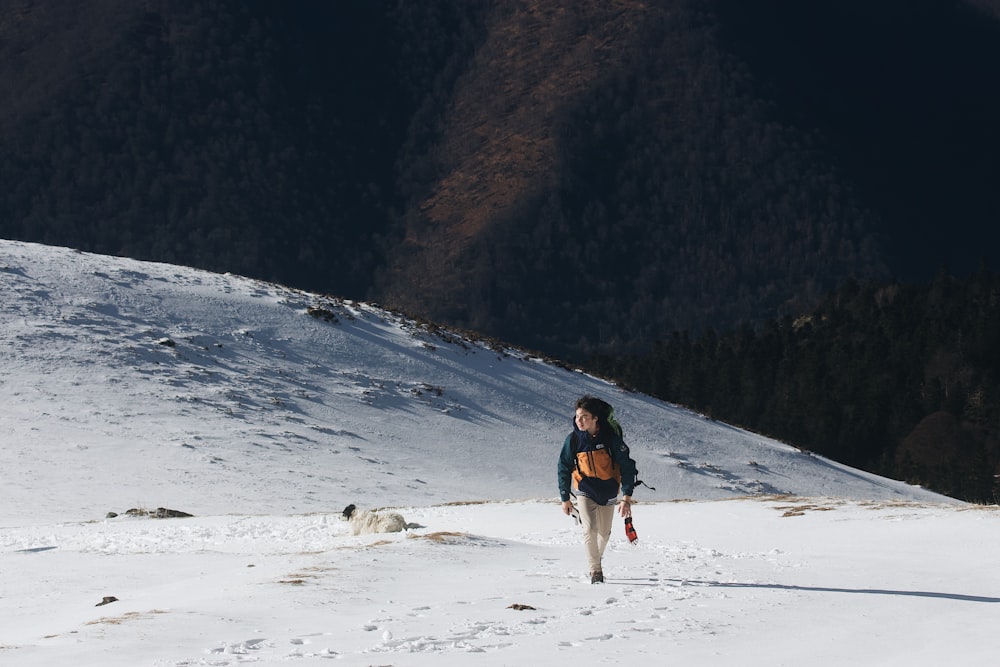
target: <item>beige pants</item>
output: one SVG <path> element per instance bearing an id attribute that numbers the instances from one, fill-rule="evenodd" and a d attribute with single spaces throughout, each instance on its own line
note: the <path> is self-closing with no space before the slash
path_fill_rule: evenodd
<path id="1" fill-rule="evenodd" d="M 584 542 L 589 563 L 590 573 L 602 572 L 602 558 L 610 537 L 615 508 L 613 504 L 601 506 L 587 497 L 580 495 L 578 499 L 578 508 L 584 533 Z"/>

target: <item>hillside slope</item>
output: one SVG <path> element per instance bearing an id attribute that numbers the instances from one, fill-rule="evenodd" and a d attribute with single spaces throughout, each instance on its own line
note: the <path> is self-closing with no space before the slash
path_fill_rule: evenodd
<path id="1" fill-rule="evenodd" d="M 330 511 L 348 505 L 410 504 L 555 497 L 555 457 L 570 426 L 573 401 L 589 391 L 614 403 L 644 480 L 658 490 L 639 490 L 641 499 L 712 499 L 771 493 L 865 499 L 943 499 L 921 489 L 860 472 L 586 376 L 500 346 L 408 320 L 365 303 L 341 301 L 244 278 L 30 244 L 0 241 L 0 354 L 5 372 L 0 384 L 0 424 L 6 434 L 0 465 L 18 464 L 19 476 L 4 483 L 0 496 L 5 513 L 19 513 L 28 505 L 37 517 L 100 516 L 125 502 L 147 507 L 174 506 L 199 514 Z M 72 481 L 80 490 L 71 508 L 39 491 L 38 481 L 52 475 Z M 192 489 L 212 487 L 212 496 L 191 497 Z M 117 462 L 112 470 L 101 466 L 110 457 Z"/>
<path id="2" fill-rule="evenodd" d="M 245 275 L 310 290 L 377 302 L 566 358 L 644 351 L 674 331 L 700 332 L 802 313 L 848 279 L 927 279 L 944 265 L 959 275 L 998 263 L 996 231 L 1000 96 L 990 66 L 1000 58 L 996 2 L 821 2 L 807 10 L 790 1 L 671 0 L 667 2 L 536 0 L 333 3 L 312 0 L 283 4 L 236 1 L 95 0 L 87 2 L 0 2 L 0 87 L 11 102 L 0 109 L 0 236 Z M 583 297 L 603 318 L 578 307 Z"/>

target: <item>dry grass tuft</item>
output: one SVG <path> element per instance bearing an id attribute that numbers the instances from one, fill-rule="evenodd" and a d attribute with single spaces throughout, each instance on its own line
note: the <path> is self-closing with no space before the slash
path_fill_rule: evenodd
<path id="1" fill-rule="evenodd" d="M 112 625 L 120 625 L 128 621 L 149 619 L 156 615 L 168 613 L 165 611 L 155 609 L 148 612 L 129 612 L 120 616 L 114 617 L 103 617 L 86 623 L 86 625 L 97 625 L 101 624 Z"/>
<path id="2" fill-rule="evenodd" d="M 445 531 L 439 531 L 435 532 L 422 534 L 412 534 L 408 535 L 408 538 L 413 539 L 425 539 L 438 542 L 453 542 L 462 539 L 467 539 L 471 537 L 468 533 Z"/>

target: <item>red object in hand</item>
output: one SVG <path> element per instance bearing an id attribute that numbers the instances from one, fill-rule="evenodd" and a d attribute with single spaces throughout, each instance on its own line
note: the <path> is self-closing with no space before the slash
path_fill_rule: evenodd
<path id="1" fill-rule="evenodd" d="M 625 533 L 628 539 L 632 544 L 636 544 L 638 540 L 637 533 L 635 529 L 632 524 L 632 518 L 628 516 L 625 520 Z"/>

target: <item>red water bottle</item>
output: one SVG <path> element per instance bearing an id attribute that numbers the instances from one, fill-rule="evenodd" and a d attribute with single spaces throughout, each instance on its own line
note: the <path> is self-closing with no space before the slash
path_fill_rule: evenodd
<path id="1" fill-rule="evenodd" d="M 628 539 L 631 544 L 636 544 L 638 540 L 637 533 L 632 523 L 632 517 L 625 517 L 625 533 Z"/>

